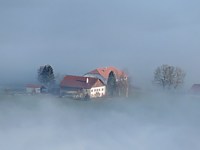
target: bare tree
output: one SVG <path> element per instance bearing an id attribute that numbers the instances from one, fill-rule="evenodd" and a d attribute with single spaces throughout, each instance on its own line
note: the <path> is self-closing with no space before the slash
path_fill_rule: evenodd
<path id="1" fill-rule="evenodd" d="M 120 76 L 118 81 L 117 84 L 117 89 L 119 96 L 124 96 L 128 97 L 129 85 L 130 85 L 129 82 L 127 75 L 123 72 L 121 76 Z"/>
<path id="2" fill-rule="evenodd" d="M 164 88 L 168 88 L 168 89 L 172 88 L 172 87 L 176 89 L 179 86 L 183 84 L 185 76 L 185 72 L 180 68 L 168 65 L 163 65 L 159 67 L 155 70 L 154 75 L 154 83 L 155 83 L 163 87 Z"/>

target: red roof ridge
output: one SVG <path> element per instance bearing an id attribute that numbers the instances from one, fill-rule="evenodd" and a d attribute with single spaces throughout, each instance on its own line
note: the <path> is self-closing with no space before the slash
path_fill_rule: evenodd
<path id="1" fill-rule="evenodd" d="M 91 74 L 89 73 L 94 74 L 98 74 L 105 78 L 108 78 L 110 72 L 112 71 L 116 74 L 117 78 L 120 78 L 122 75 L 127 77 L 128 76 L 124 71 L 120 70 L 117 68 L 113 66 L 108 66 L 110 67 L 100 67 L 93 70 L 87 73 L 87 74 Z"/>
<path id="2" fill-rule="evenodd" d="M 61 87 L 71 87 L 80 88 L 84 88 L 88 89 L 94 86 L 97 81 L 99 80 L 98 78 L 90 77 L 79 76 L 71 75 L 66 75 L 63 79 L 60 84 Z"/>
<path id="3" fill-rule="evenodd" d="M 91 77 L 87 77 L 75 75 L 65 75 L 64 78 L 67 77 L 72 77 L 83 78 L 88 79 L 86 78 L 93 79 L 99 80 L 97 78 Z"/>

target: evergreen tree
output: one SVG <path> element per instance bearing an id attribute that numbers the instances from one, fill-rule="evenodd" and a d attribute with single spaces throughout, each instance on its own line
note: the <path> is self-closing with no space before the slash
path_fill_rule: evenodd
<path id="1" fill-rule="evenodd" d="M 43 84 L 47 86 L 53 85 L 55 83 L 55 79 L 53 69 L 50 65 L 44 65 L 46 66 L 41 66 L 38 70 L 38 81 Z"/>
<path id="2" fill-rule="evenodd" d="M 117 84 L 115 76 L 113 71 L 111 71 L 108 78 L 107 84 L 107 88 L 108 94 L 109 96 L 113 96 L 116 95 L 117 89 Z"/>

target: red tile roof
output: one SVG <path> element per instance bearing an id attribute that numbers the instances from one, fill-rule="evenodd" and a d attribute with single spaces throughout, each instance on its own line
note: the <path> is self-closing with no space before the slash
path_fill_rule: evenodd
<path id="1" fill-rule="evenodd" d="M 103 86 L 103 84 L 99 79 L 90 77 L 76 76 L 69 75 L 65 76 L 63 80 L 61 82 L 60 86 L 63 87 L 69 87 L 78 88 L 89 89 L 93 87 L 94 86 Z M 101 82 L 100 84 L 96 84 L 99 82 Z M 87 81 L 88 79 L 88 83 Z"/>
<path id="2" fill-rule="evenodd" d="M 114 67 L 105 67 L 103 68 L 98 68 L 87 73 L 88 74 L 98 74 L 102 76 L 103 78 L 108 79 L 108 77 L 111 71 L 113 71 L 115 74 L 117 79 L 118 78 L 123 77 L 121 76 L 127 77 L 127 74 L 124 72 Z"/>

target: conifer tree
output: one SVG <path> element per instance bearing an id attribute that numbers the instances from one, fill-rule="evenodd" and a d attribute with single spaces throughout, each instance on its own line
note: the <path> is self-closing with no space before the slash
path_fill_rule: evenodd
<path id="1" fill-rule="evenodd" d="M 38 70 L 38 81 L 43 84 L 47 86 L 49 86 L 55 83 L 55 79 L 53 69 L 50 65 L 44 65 L 46 66 L 41 66 Z"/>

